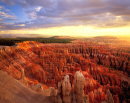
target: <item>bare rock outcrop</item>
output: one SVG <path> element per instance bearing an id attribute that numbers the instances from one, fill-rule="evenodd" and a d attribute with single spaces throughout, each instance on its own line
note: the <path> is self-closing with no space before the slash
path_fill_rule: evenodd
<path id="1" fill-rule="evenodd" d="M 62 81 L 58 83 L 58 89 L 57 102 L 55 103 L 89 103 L 88 96 L 84 94 L 85 78 L 81 72 L 79 71 L 77 71 L 74 76 L 74 80 L 72 85 L 70 82 L 69 75 L 66 75 Z"/>
<path id="2" fill-rule="evenodd" d="M 71 103 L 71 87 L 70 80 L 68 75 L 67 74 L 64 78 L 64 79 L 62 83 L 62 91 L 63 99 L 63 103 Z"/>
<path id="3" fill-rule="evenodd" d="M 84 91 L 85 79 L 83 75 L 80 71 L 77 71 L 74 76 L 74 96 L 75 94 L 76 103 L 84 103 Z"/>
<path id="4" fill-rule="evenodd" d="M 107 103 L 114 103 L 114 102 L 111 92 L 108 90 L 107 89 L 107 94 L 108 98 Z"/>

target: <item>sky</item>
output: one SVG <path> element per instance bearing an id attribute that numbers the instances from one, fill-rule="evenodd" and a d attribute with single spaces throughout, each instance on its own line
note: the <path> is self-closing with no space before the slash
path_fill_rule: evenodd
<path id="1" fill-rule="evenodd" d="M 16 36 L 20 37 L 29 36 L 69 36 L 86 37 L 107 35 L 112 36 L 119 36 L 130 37 L 130 0 L 0 0 L 0 37 L 1 35 L 10 36 Z"/>

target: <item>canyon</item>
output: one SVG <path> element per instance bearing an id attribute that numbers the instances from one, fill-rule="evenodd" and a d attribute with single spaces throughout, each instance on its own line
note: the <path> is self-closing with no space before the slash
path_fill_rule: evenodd
<path id="1" fill-rule="evenodd" d="M 41 43 L 34 41 L 26 41 L 18 43 L 14 46 L 9 46 L 0 48 L 0 91 L 4 90 L 3 93 L 0 93 L 0 103 L 17 103 L 20 99 L 22 101 L 18 103 L 30 103 L 30 102 L 35 103 L 130 103 L 130 94 L 129 96 L 130 89 L 130 57 L 129 46 L 125 47 L 116 43 L 109 44 L 105 43 L 93 42 L 93 40 L 74 40 L 73 42 L 64 44 L 65 43 L 51 43 L 47 44 Z M 6 84 L 9 86 L 3 89 Z M 15 96 L 12 91 L 16 91 Z M 17 92 L 19 94 L 16 96 Z M 14 95 L 12 97 L 9 95 Z"/>

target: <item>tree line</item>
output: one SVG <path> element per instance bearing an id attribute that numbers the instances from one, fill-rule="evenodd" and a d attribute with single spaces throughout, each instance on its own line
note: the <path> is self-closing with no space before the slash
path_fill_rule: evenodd
<path id="1" fill-rule="evenodd" d="M 73 40 L 71 39 L 63 39 L 49 38 L 0 38 L 0 45 L 8 46 L 12 46 L 16 44 L 17 43 L 25 41 L 34 41 L 42 43 L 69 43 Z"/>

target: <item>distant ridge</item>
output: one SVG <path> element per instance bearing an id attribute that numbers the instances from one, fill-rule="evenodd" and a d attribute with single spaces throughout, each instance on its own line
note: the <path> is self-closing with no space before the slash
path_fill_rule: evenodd
<path id="1" fill-rule="evenodd" d="M 53 36 L 49 38 L 60 39 L 75 39 L 75 37 L 67 36 Z"/>
<path id="2" fill-rule="evenodd" d="M 111 36 L 97 36 L 93 38 L 97 39 L 119 39 L 117 37 Z"/>

